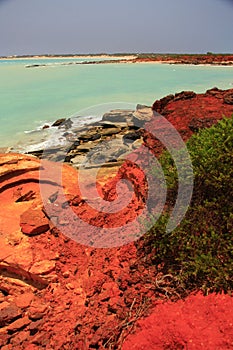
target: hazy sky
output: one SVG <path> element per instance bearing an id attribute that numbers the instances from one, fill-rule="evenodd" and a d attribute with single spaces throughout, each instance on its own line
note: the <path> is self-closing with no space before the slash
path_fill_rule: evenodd
<path id="1" fill-rule="evenodd" d="M 143 52 L 205 52 L 209 51 L 216 52 L 233 52 L 233 0 L 81 0 L 0 0 L 0 55 L 58 53 Z"/>

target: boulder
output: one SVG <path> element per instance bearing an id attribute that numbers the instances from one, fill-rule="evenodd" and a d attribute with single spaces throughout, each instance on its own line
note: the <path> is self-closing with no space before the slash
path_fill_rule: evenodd
<path id="1" fill-rule="evenodd" d="M 46 129 L 50 127 L 48 124 L 45 124 L 42 128 L 42 129 Z"/>
<path id="2" fill-rule="evenodd" d="M 151 107 L 147 107 L 145 108 L 144 108 L 137 110 L 133 113 L 133 122 L 136 126 L 141 127 L 146 123 L 144 122 L 149 122 L 151 119 L 153 115 L 153 111 L 152 111 Z"/>
<path id="3" fill-rule="evenodd" d="M 56 127 L 61 125 L 62 124 L 66 121 L 66 118 L 59 118 L 61 119 L 57 119 L 52 125 L 52 127 Z"/>
<path id="4" fill-rule="evenodd" d="M 66 120 L 58 126 L 59 130 L 61 128 L 65 128 L 66 130 L 71 128 L 73 124 L 73 122 L 69 117 L 68 119 L 64 119 Z"/>
<path id="5" fill-rule="evenodd" d="M 29 209 L 23 213 L 20 217 L 20 226 L 23 233 L 30 236 L 35 235 L 37 235 L 45 232 L 49 230 L 49 221 L 41 209 Z"/>

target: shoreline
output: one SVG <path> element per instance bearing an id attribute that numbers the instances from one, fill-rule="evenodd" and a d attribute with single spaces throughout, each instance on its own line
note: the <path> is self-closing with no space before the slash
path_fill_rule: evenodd
<path id="1" fill-rule="evenodd" d="M 0 61 L 3 60 L 28 60 L 51 59 L 97 59 L 104 59 L 108 58 L 125 59 L 133 59 L 137 57 L 136 55 L 126 55 L 122 56 L 112 55 L 77 55 L 71 56 L 73 55 L 65 56 L 60 55 L 56 56 L 36 55 L 34 56 L 7 56 L 3 57 L 3 56 L 0 57 Z"/>
<path id="2" fill-rule="evenodd" d="M 168 114 L 179 113 L 179 101 L 187 107 L 187 102 L 192 105 L 193 103 L 193 109 L 203 109 L 201 113 L 196 111 L 192 118 L 197 118 L 195 114 L 200 114 L 199 118 L 201 118 L 203 113 L 207 113 L 212 120 L 212 111 L 213 109 L 225 115 L 229 114 L 233 115 L 232 97 L 233 89 L 219 89 L 215 87 L 202 93 L 196 93 L 193 91 L 183 91 L 179 92 L 174 95 L 167 95 L 156 101 L 152 106 L 138 105 L 133 110 L 127 109 L 121 109 L 109 110 L 97 118 L 92 118 L 87 122 L 79 125 L 79 119 L 75 118 L 67 118 L 59 119 L 49 125 L 45 124 L 38 132 L 34 141 L 7 147 L 0 147 L 0 153 L 10 153 L 12 152 L 36 155 L 42 154 L 46 150 L 67 151 L 68 145 L 75 144 L 76 152 L 72 147 L 72 151 L 69 155 L 69 159 L 74 158 L 77 154 L 83 156 L 86 152 L 91 150 L 93 146 L 99 144 L 100 140 L 115 139 L 120 137 L 124 139 L 125 135 L 129 132 L 133 134 L 136 127 L 132 125 L 139 115 L 138 125 L 143 120 L 150 120 L 149 116 L 152 110 L 165 115 L 169 119 Z M 202 99 L 205 106 L 197 106 Z M 171 111 L 163 108 L 172 105 Z M 135 137 L 135 140 L 140 139 L 136 134 L 129 137 Z M 220 116 L 216 115 L 213 119 L 217 120 Z M 57 160 L 54 154 L 51 160 Z M 212 105 L 209 113 L 209 105 Z M 208 99 L 208 105 L 205 104 Z M 219 109 L 217 107 L 220 101 Z"/>
<path id="3" fill-rule="evenodd" d="M 115 63 L 133 63 L 170 64 L 180 64 L 185 65 L 189 64 L 194 65 L 208 65 L 233 66 L 233 54 L 124 54 L 102 54 L 104 55 L 98 54 L 89 55 L 49 55 L 7 56 L 0 56 L 0 61 L 5 60 L 50 60 L 61 59 L 68 60 L 79 59 L 83 59 L 87 60 L 90 59 L 93 61 L 82 62 L 82 64 L 105 64 L 114 62 Z"/>

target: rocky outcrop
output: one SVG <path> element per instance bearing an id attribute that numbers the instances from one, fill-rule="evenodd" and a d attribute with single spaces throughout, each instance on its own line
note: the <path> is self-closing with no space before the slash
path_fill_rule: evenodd
<path id="1" fill-rule="evenodd" d="M 206 54 L 194 54 L 190 55 L 186 54 L 174 54 L 176 55 L 168 54 L 143 54 L 131 60 L 135 63 L 148 62 L 159 62 L 173 64 L 190 64 L 197 65 L 201 64 L 222 65 L 233 65 L 233 55 L 225 54 L 216 54 L 208 53 Z"/>
<path id="2" fill-rule="evenodd" d="M 138 155 L 134 150 L 144 145 L 156 155 L 160 155 L 163 147 L 143 126 L 152 123 L 159 128 L 157 111 L 165 116 L 175 127 L 185 140 L 194 132 L 205 126 L 210 126 L 224 115 L 229 116 L 233 115 L 233 106 L 228 102 L 233 90 L 224 91 L 214 88 L 203 94 L 184 92 L 156 101 L 154 105 L 155 113 L 148 107 L 139 105 L 136 111 L 113 111 L 104 116 L 104 120 L 78 130 L 72 134 L 68 132 L 67 137 L 72 138 L 71 146 L 49 150 L 47 156 L 50 160 L 41 162 L 37 157 L 15 154 L 0 154 L 0 198 L 2 213 L 0 221 L 0 347 L 5 350 L 46 348 L 55 349 L 85 349 L 122 348 L 122 342 L 137 319 L 146 314 L 149 306 L 157 304 L 159 298 L 167 298 L 167 290 L 158 289 L 154 281 L 158 281 L 156 267 L 151 263 L 156 253 L 141 240 L 123 246 L 99 249 L 92 247 L 93 237 L 103 246 L 107 239 L 112 240 L 111 235 L 101 234 L 95 227 L 123 227 L 126 222 L 130 222 L 143 210 L 147 196 L 147 189 L 145 175 L 134 162 Z M 134 188 L 134 194 L 129 205 L 121 213 L 115 212 L 110 213 L 100 212 L 89 206 L 99 200 L 93 196 L 91 204 L 83 196 L 77 184 L 78 168 L 84 163 L 84 171 L 100 167 L 96 186 L 99 197 L 114 204 L 114 200 L 123 192 L 124 187 L 118 188 L 119 180 L 129 180 Z M 81 244 L 68 232 L 82 219 L 78 232 L 79 238 L 85 238 L 88 244 Z M 137 227 L 132 230 L 125 230 L 117 243 L 136 232 Z M 189 301 L 182 301 L 182 314 L 185 316 Z M 61 177 L 54 176 L 57 167 L 62 165 Z M 225 327 L 223 337 L 228 333 L 227 344 L 233 341 Z M 168 309 L 161 309 L 160 317 L 166 317 Z M 220 300 L 223 307 L 229 308 L 230 303 Z M 66 162 L 50 162 L 51 159 L 60 159 Z M 83 227 L 86 222 L 90 224 L 88 230 Z M 165 344 L 181 346 L 179 342 Z M 179 309 L 175 308 L 176 323 Z M 212 315 L 216 315 L 216 308 L 211 311 Z M 123 161 L 130 154 L 130 161 Z M 202 325 L 206 324 L 206 319 L 202 318 Z M 90 185 L 88 190 L 91 194 L 93 189 Z M 217 305 L 215 299 L 210 305 Z M 157 328 L 156 332 L 165 331 Z M 130 346 L 126 343 L 126 350 Z"/>
<path id="3" fill-rule="evenodd" d="M 180 133 L 185 141 L 192 133 L 197 131 L 201 128 L 210 126 L 215 123 L 224 116 L 229 117 L 233 116 L 233 108 L 231 103 L 231 99 L 233 95 L 233 89 L 222 90 L 215 87 L 201 94 L 196 94 L 190 91 L 184 91 L 174 95 L 170 95 L 154 102 L 152 109 L 166 117 L 176 128 Z"/>
<path id="4" fill-rule="evenodd" d="M 97 249 L 78 244 L 63 233 L 63 228 L 72 224 L 69 212 L 69 208 L 85 220 L 97 221 L 100 226 L 106 224 L 106 216 L 96 218 L 96 213 L 91 211 L 78 191 L 76 183 L 77 173 L 75 169 L 63 163 L 63 190 L 65 197 L 61 196 L 60 188 L 51 174 L 36 157 L 16 154 L 1 154 L 0 159 L 0 201 L 5 214 L 0 217 L 0 242 L 1 246 L 0 259 L 0 347 L 10 349 L 24 349 L 48 347 L 55 349 L 59 349 L 65 346 L 69 348 L 95 348 L 116 342 L 123 329 L 120 323 L 127 318 L 129 307 L 132 315 L 136 314 L 138 306 L 144 308 L 146 298 L 154 300 L 153 287 L 146 289 L 143 280 L 154 274 L 154 268 L 146 271 L 146 260 L 141 264 L 141 258 L 134 243 L 121 248 Z M 119 179 L 112 177 L 107 181 L 107 173 L 103 173 L 99 181 L 98 186 L 104 198 L 114 199 L 115 187 Z M 135 186 L 138 182 L 138 194 L 142 192 L 139 185 L 140 173 L 136 167 L 134 171 Z M 44 203 L 42 201 L 39 177 L 44 187 L 46 195 Z M 130 217 L 134 211 L 132 206 L 122 215 Z M 50 170 L 54 171 L 55 163 L 46 162 Z M 111 219 L 119 223 L 119 216 L 116 212 Z M 135 197 L 134 204 L 138 200 L 139 211 L 142 201 Z M 127 176 L 127 169 L 124 167 L 123 174 Z M 54 225 L 57 219 L 58 225 Z"/>
<path id="5" fill-rule="evenodd" d="M 72 134 L 67 133 L 67 146 L 61 147 L 56 147 L 48 149 L 44 152 L 40 150 L 31 153 L 38 157 L 44 157 L 47 159 L 54 161 L 64 161 L 69 163 L 78 168 L 80 165 L 88 167 L 94 167 L 98 164 L 100 166 L 107 167 L 116 166 L 115 162 L 117 162 L 135 149 L 135 144 L 132 143 L 139 139 L 142 144 L 143 135 L 137 130 L 153 117 L 153 113 L 150 107 L 138 105 L 136 110 L 113 110 L 103 115 L 102 120 L 91 125 L 76 129 L 72 129 Z"/>

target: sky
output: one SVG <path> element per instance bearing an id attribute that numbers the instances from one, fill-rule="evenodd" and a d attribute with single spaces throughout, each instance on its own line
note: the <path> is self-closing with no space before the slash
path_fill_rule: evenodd
<path id="1" fill-rule="evenodd" d="M 204 53 L 208 52 L 233 53 L 233 0 L 87 0 L 0 0 L 0 56 L 33 54 L 116 53 L 133 53 L 146 52 L 169 53 Z"/>

